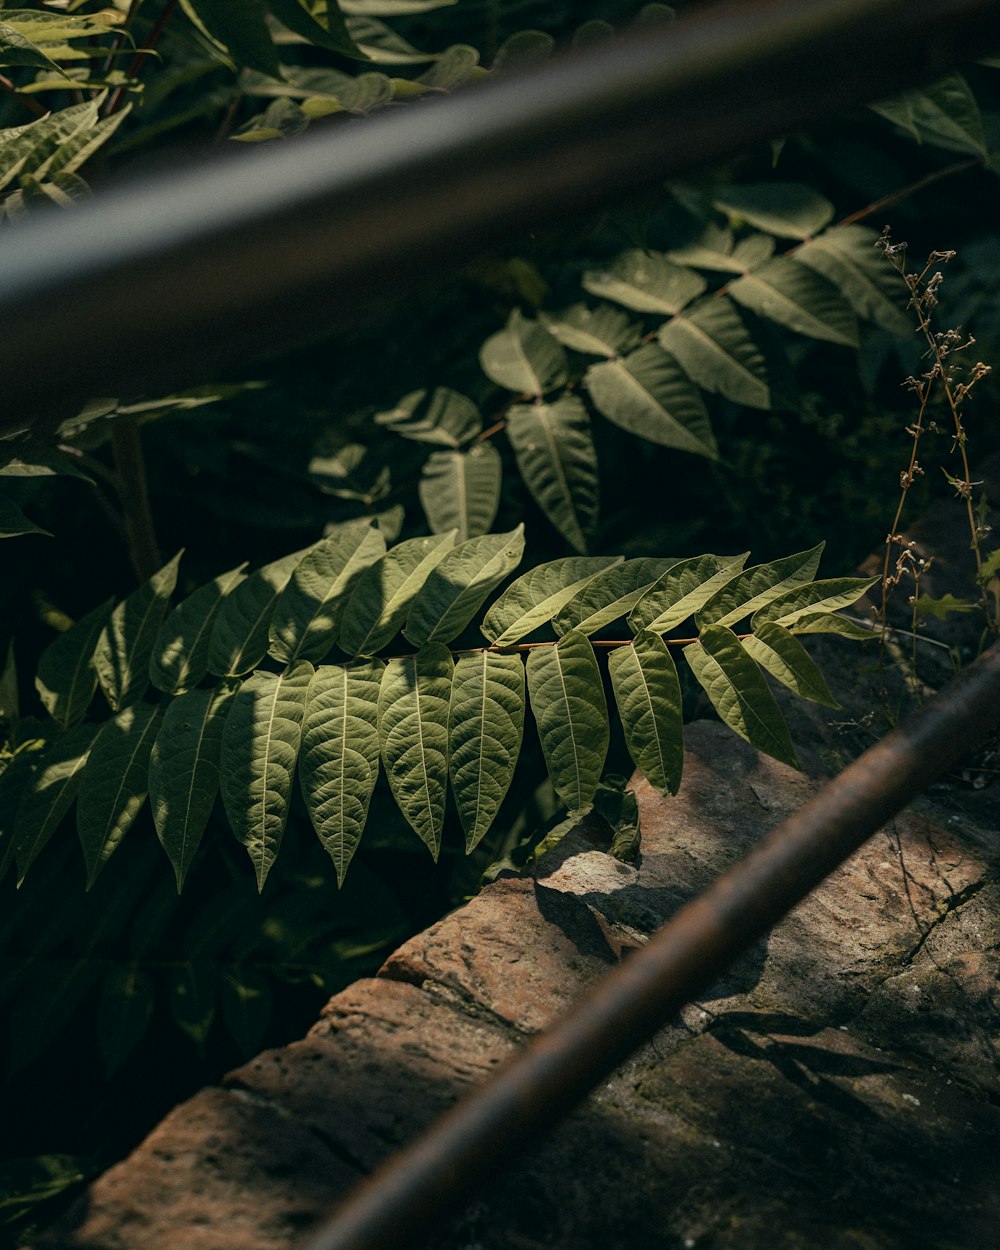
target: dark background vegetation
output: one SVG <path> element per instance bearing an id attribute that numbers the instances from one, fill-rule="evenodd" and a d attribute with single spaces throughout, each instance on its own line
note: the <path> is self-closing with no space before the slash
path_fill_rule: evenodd
<path id="1" fill-rule="evenodd" d="M 172 1105 L 258 1048 L 300 1036 L 331 992 L 376 968 L 388 950 L 475 890 L 486 864 L 541 830 L 554 811 L 538 762 L 521 772 L 493 837 L 468 861 L 456 823 L 435 866 L 380 789 L 362 847 L 341 892 L 303 813 L 294 810 L 281 860 L 260 899 L 243 853 L 223 829 L 210 836 L 180 900 L 146 816 L 88 896 L 73 838 L 55 839 L 19 892 L 9 877 L 0 887 L 0 979 L 10 1026 L 0 1041 L 0 1196 L 26 1188 L 47 1169 L 56 1179 L 93 1174 L 118 1158 Z M 360 506 L 321 492 L 307 473 L 315 445 L 331 432 L 379 445 L 370 417 L 421 385 L 447 385 L 471 395 L 488 419 L 506 401 L 478 368 L 477 350 L 513 308 L 558 307 L 579 298 L 580 274 L 629 245 L 669 246 L 688 226 L 681 202 L 703 179 L 519 240 L 456 272 L 442 272 L 413 297 L 342 335 L 224 381 L 262 380 L 264 387 L 146 426 L 143 434 L 158 541 L 165 554 L 185 547 L 180 594 L 246 559 L 255 566 L 315 540 L 325 524 L 357 514 Z M 595 552 L 677 556 L 752 548 L 757 559 L 770 559 L 826 539 L 825 576 L 845 574 L 886 535 L 908 449 L 909 398 L 899 384 L 916 365 L 912 347 L 871 329 L 858 352 L 784 335 L 788 363 L 773 412 L 758 412 L 709 396 L 721 460 L 709 464 L 638 440 L 604 421 L 596 431 L 603 495 Z M 56 624 L 135 584 L 124 544 L 86 482 L 65 477 L 19 482 L 19 501 L 55 538 L 31 536 L 3 544 L 0 641 L 15 638 L 24 709 L 33 708 L 30 675 Z M 953 152 L 915 143 L 872 114 L 861 112 L 740 156 L 702 175 L 706 184 L 781 179 L 809 184 L 834 202 L 838 219 L 962 159 Z M 979 358 L 998 360 L 1000 251 L 995 173 L 976 165 L 897 201 L 867 224 L 891 224 L 916 258 L 935 248 L 955 248 L 945 287 L 944 318 L 973 328 Z M 235 96 L 232 71 L 209 63 L 168 92 L 166 75 L 195 57 L 188 28 L 178 12 L 161 45 L 163 61 L 146 69 L 147 100 L 89 176 L 95 186 L 123 170 L 202 153 L 261 106 Z M 487 66 L 508 35 L 532 26 L 564 39 L 587 17 L 626 22 L 639 4 L 465 1 L 393 25 L 419 48 L 469 42 Z M 108 961 L 141 957 L 157 978 L 156 1012 L 131 1049 L 126 1045 L 139 1022 L 118 1020 L 97 989 Z M 530 565 L 568 552 L 520 484 L 509 450 L 500 445 L 507 464 L 496 531 L 526 522 Z M 245 993 L 224 999 L 216 1020 L 183 990 L 191 966 L 237 978 Z M 969 425 L 973 459 L 998 447 L 995 383 L 978 389 Z M 405 506 L 404 537 L 426 530 L 405 465 L 395 475 L 392 501 Z M 997 70 L 974 66 L 968 72 L 989 129 L 997 116 Z M 2 1206 L 12 1240 L 28 1219 L 48 1219 L 52 1203 L 32 1211 Z M 17 99 L 0 97 L 0 127 L 24 122 Z M 294 50 L 303 63 L 338 64 L 337 57 L 306 48 Z M 912 506 L 944 486 L 929 472 Z M 34 1156 L 67 1158 L 39 1166 Z"/>

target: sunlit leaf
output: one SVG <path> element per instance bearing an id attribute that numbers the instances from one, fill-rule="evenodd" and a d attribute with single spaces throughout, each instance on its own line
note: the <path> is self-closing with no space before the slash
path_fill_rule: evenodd
<path id="1" fill-rule="evenodd" d="M 705 691 L 723 722 L 763 752 L 793 766 L 798 766 L 788 727 L 758 665 L 748 656 L 732 631 L 720 625 L 710 625 L 701 632 L 700 640 L 685 647 L 683 653 L 694 675 Z"/>
<path id="2" fill-rule="evenodd" d="M 729 295 L 743 306 L 798 333 L 814 338 L 852 347 L 859 345 L 854 314 L 837 289 L 823 277 L 785 257 L 777 257 L 755 272 L 737 279 L 728 286 Z"/>
<path id="3" fill-rule="evenodd" d="M 805 239 L 815 234 L 832 220 L 834 207 L 827 199 L 810 187 L 795 183 L 763 182 L 728 187 L 722 192 L 715 195 L 714 206 L 736 219 L 780 237 Z"/>
<path id="4" fill-rule="evenodd" d="M 409 608 L 404 634 L 416 647 L 431 642 L 449 642 L 461 632 L 476 613 L 490 591 L 517 567 L 524 550 L 523 525 L 504 534 L 486 535 L 471 539 L 449 551 L 430 573 Z"/>
<path id="5" fill-rule="evenodd" d="M 757 565 L 743 571 L 724 585 L 698 612 L 698 625 L 732 625 L 789 592 L 812 582 L 826 543 L 819 543 L 815 547 L 766 564 Z"/>
<path id="6" fill-rule="evenodd" d="M 880 631 L 876 628 L 859 624 L 837 613 L 820 613 L 803 617 L 787 628 L 794 634 L 830 634 L 840 636 L 853 641 L 869 641 L 880 636 Z"/>
<path id="7" fill-rule="evenodd" d="M 223 727 L 221 755 L 221 795 L 233 833 L 247 850 L 253 864 L 260 891 L 279 852 L 287 821 L 307 689 L 314 670 L 309 662 L 301 661 L 281 675 L 263 671 L 255 672 L 230 700 Z"/>
<path id="8" fill-rule="evenodd" d="M 637 635 L 643 628 L 660 635 L 680 624 L 697 611 L 742 570 L 750 552 L 735 556 L 719 556 L 709 554 L 674 563 L 639 599 L 629 614 L 629 625 Z"/>
<path id="9" fill-rule="evenodd" d="M 903 278 L 874 246 L 879 236 L 874 231 L 858 225 L 832 227 L 794 252 L 794 260 L 813 269 L 837 287 L 858 315 L 874 322 L 891 333 L 904 334 L 911 330 L 910 323 L 903 310 L 910 296 Z"/>
<path id="10" fill-rule="evenodd" d="M 378 703 L 378 728 L 382 756 L 391 791 L 403 815 L 437 860 L 440 851 L 448 777 L 448 716 L 453 668 L 451 653 L 443 644 L 430 643 L 413 656 L 390 659 L 382 679 Z"/>
<path id="11" fill-rule="evenodd" d="M 199 846 L 219 788 L 221 747 L 223 726 L 232 691 L 224 685 L 214 690 L 191 689 L 169 702 L 152 750 L 149 765 L 149 796 L 157 835 L 173 867 L 179 892 Z"/>
<path id="12" fill-rule="evenodd" d="M 787 591 L 760 608 L 754 613 L 751 624 L 755 631 L 760 624 L 772 622 L 788 627 L 795 625 L 803 618 L 821 613 L 829 613 L 854 605 L 879 578 L 841 578 L 816 581 Z"/>
<path id="13" fill-rule="evenodd" d="M 307 552 L 300 550 L 273 562 L 252 573 L 226 596 L 215 619 L 210 640 L 208 671 L 217 676 L 240 676 L 252 670 L 263 658 L 267 651 L 269 626 L 278 597 L 286 586 L 295 568 Z"/>
<path id="14" fill-rule="evenodd" d="M 455 544 L 456 532 L 410 539 L 396 545 L 363 572 L 356 583 L 343 616 L 339 645 L 348 655 L 372 655 L 394 638 L 402 625 L 410 605 L 432 570 Z"/>
<path id="15" fill-rule="evenodd" d="M 553 620 L 553 626 L 557 634 L 565 634 L 572 630 L 588 636 L 619 618 L 627 616 L 642 597 L 676 561 L 668 559 L 640 557 L 617 563 L 594 576 L 559 610 Z"/>
<path id="16" fill-rule="evenodd" d="M 599 485 L 597 459 L 588 415 L 582 402 L 576 395 L 564 394 L 551 404 L 542 402 L 512 406 L 507 417 L 507 431 L 523 480 L 542 510 L 573 549 L 586 552 L 588 536 L 596 523 L 599 505 Z"/>
<path id="17" fill-rule="evenodd" d="M 630 756 L 652 785 L 662 792 L 677 793 L 683 769 L 682 710 L 681 690 L 676 668 L 668 647 L 658 635 L 643 631 L 631 644 L 614 649 L 609 656 L 609 671 Z"/>
<path id="18" fill-rule="evenodd" d="M 510 645 L 548 622 L 588 584 L 595 574 L 622 561 L 620 557 L 567 557 L 536 566 L 514 581 L 492 605 L 481 626 L 481 633 L 495 646 Z"/>
<path id="19" fill-rule="evenodd" d="M 87 870 L 87 890 L 92 887 L 100 871 L 134 823 L 147 795 L 149 758 L 160 722 L 160 708 L 148 705 L 133 703 L 104 725 L 94 741 L 84 770 L 77 801 L 77 828 Z"/>
<path id="20" fill-rule="evenodd" d="M 225 596 L 245 579 L 244 564 L 219 576 L 196 590 L 170 612 L 160 629 L 150 661 L 150 679 L 155 687 L 168 693 L 178 693 L 198 684 L 208 671 L 209 650 L 214 623 Z"/>
<path id="21" fill-rule="evenodd" d="M 46 710 L 64 728 L 81 719 L 87 711 L 97 686 L 97 672 L 93 662 L 95 650 L 111 614 L 115 600 L 109 599 L 56 637 L 46 648 L 39 660 L 35 684 Z"/>
<path id="22" fill-rule="evenodd" d="M 596 364 L 587 371 L 585 382 L 595 406 L 608 419 L 637 436 L 662 445 L 712 458 L 716 457 L 716 446 L 708 415 L 697 388 L 690 382 L 673 357 L 654 343 L 649 343 L 625 357 Z"/>
<path id="23" fill-rule="evenodd" d="M 269 628 L 269 653 L 281 663 L 291 663 L 303 658 L 317 663 L 328 654 L 336 639 L 342 615 L 353 587 L 361 573 L 386 551 L 384 535 L 366 517 L 336 527 L 333 532 L 310 550 L 296 566 L 287 585 L 276 601 Z"/>
<path id="24" fill-rule="evenodd" d="M 299 779 L 309 815 L 318 838 L 332 858 L 340 885 L 362 835 L 379 768 L 378 699 L 384 668 L 382 661 L 373 660 L 349 666 L 320 666 L 312 678 L 307 693 L 299 762 Z"/>
<path id="25" fill-rule="evenodd" d="M 433 452 L 424 464 L 418 488 L 419 498 L 431 529 L 436 534 L 455 531 L 460 542 L 487 533 L 494 522 L 499 504 L 502 469 L 501 459 L 495 447 L 489 442 L 474 443 L 468 450 L 441 450 Z"/>
<path id="26" fill-rule="evenodd" d="M 519 655 L 481 651 L 460 657 L 455 667 L 452 685 L 448 727 L 449 766 L 454 796 L 465 833 L 467 852 L 471 852 L 490 828 L 511 783 L 522 741 L 525 705 L 524 665 Z"/>
<path id="27" fill-rule="evenodd" d="M 608 715 L 601 673 L 589 639 L 578 631 L 571 631 L 555 644 L 534 649 L 527 660 L 527 682 L 531 705 L 549 775 L 559 796 L 571 811 L 579 811 L 591 803 L 600 780 L 610 740 Z"/>
<path id="28" fill-rule="evenodd" d="M 624 305 L 636 311 L 674 315 L 705 290 L 706 283 L 698 274 L 669 260 L 663 253 L 634 249 L 621 253 L 606 269 L 586 271 L 582 280 L 583 287 L 592 294 Z"/>
<path id="29" fill-rule="evenodd" d="M 175 585 L 181 552 L 115 608 L 100 635 L 93 658 L 99 682 L 112 710 L 117 712 L 142 696 L 149 683 L 150 662 L 164 615 Z"/>
<path id="30" fill-rule="evenodd" d="M 642 332 L 640 326 L 630 319 L 628 315 L 606 303 L 602 303 L 593 308 L 579 302 L 557 314 L 539 312 L 539 318 L 554 337 L 565 346 L 580 353 L 611 358 L 629 351 L 639 343 Z"/>
<path id="31" fill-rule="evenodd" d="M 768 621 L 756 629 L 753 635 L 741 641 L 745 652 L 767 672 L 802 697 L 835 708 L 840 706 L 831 693 L 818 667 L 798 640 L 782 626 Z"/>
<path id="32" fill-rule="evenodd" d="M 659 342 L 678 362 L 686 374 L 703 389 L 720 393 L 737 403 L 768 410 L 771 402 L 766 361 L 731 301 L 716 296 L 663 324 L 658 333 Z"/>
<path id="33" fill-rule="evenodd" d="M 565 382 L 568 376 L 564 349 L 542 324 L 524 318 L 518 309 L 513 309 L 505 328 L 492 336 L 483 345 L 480 352 L 480 363 L 487 376 L 497 384 L 515 393 L 541 396 Z"/>

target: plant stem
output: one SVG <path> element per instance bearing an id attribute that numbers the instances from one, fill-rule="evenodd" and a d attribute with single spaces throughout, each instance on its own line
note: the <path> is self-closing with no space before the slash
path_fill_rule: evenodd
<path id="1" fill-rule="evenodd" d="M 112 424 L 112 442 L 116 471 L 119 479 L 118 491 L 125 524 L 126 538 L 130 561 L 140 582 L 147 580 L 160 566 L 161 561 L 149 501 L 144 460 L 138 426 L 132 417 L 120 417 Z"/>
<path id="2" fill-rule="evenodd" d="M 0 89 L 14 96 L 21 104 L 38 117 L 46 116 L 46 110 L 40 103 L 31 96 L 20 92 L 11 80 L 0 73 Z"/>

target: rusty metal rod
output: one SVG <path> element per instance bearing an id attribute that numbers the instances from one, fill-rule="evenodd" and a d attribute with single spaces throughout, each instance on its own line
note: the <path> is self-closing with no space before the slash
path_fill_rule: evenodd
<path id="1" fill-rule="evenodd" d="M 853 762 L 806 804 L 777 827 L 749 855 L 667 923 L 646 944 L 595 985 L 563 1019 L 517 1054 L 484 1086 L 469 1094 L 424 1134 L 364 1181 L 305 1250 L 415 1250 L 427 1229 L 466 1200 L 481 1181 L 516 1160 L 637 1047 L 652 1036 L 888 820 L 990 730 L 1000 725 L 1000 642 L 972 664 L 916 714 Z"/>
<path id="2" fill-rule="evenodd" d="M 242 148 L 205 165 L 172 170 L 101 193 L 72 212 L 43 213 L 0 236 L 0 369 L 4 390 L 0 431 L 22 428 L 34 417 L 57 418 L 97 395 L 131 396 L 213 377 L 355 319 L 372 296 L 391 294 L 419 303 L 423 277 L 504 237 L 607 202 L 796 128 L 830 120 L 843 110 L 937 76 L 1000 47 L 1000 5 L 994 0 L 743 0 L 686 8 L 677 20 L 557 57 L 551 64 L 343 125 L 318 126 L 300 139 L 250 152 Z"/>

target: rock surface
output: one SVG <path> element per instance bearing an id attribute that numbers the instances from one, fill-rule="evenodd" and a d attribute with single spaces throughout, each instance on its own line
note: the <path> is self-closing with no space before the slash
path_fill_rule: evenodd
<path id="1" fill-rule="evenodd" d="M 954 819 L 930 810 L 905 814 L 881 831 L 696 1004 L 690 1005 L 534 1154 L 497 1182 L 439 1244 L 449 1250 L 556 1247 L 644 1250 L 656 1247 L 994 1250 L 1000 1225 L 1000 1080 L 999 908 L 996 839 L 965 816 Z M 761 755 L 716 723 L 690 726 L 684 785 L 676 799 L 662 800 L 640 776 L 634 779 L 642 826 L 641 854 L 633 865 L 608 856 L 602 821 L 586 819 L 536 866 L 533 878 L 505 878 L 398 950 L 378 975 L 335 996 L 305 1040 L 262 1055 L 174 1111 L 129 1158 L 97 1181 L 67 1217 L 34 1243 L 39 1249 L 138 1250 L 290 1250 L 301 1243 L 347 1187 L 495 1067 L 514 1046 L 562 1013 L 575 997 L 808 796 L 817 782 Z"/>

